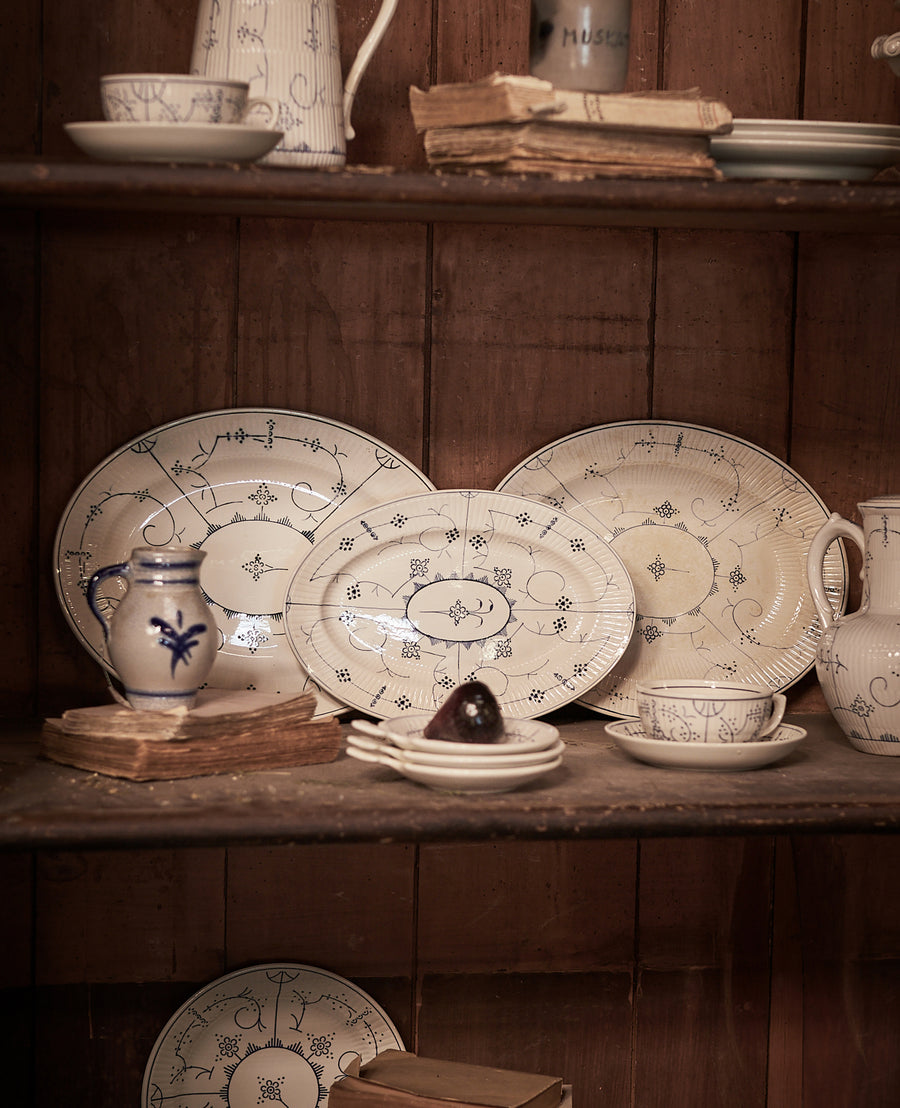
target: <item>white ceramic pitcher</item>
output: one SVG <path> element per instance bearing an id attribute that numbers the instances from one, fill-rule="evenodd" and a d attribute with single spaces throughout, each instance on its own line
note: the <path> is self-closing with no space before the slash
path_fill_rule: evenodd
<path id="1" fill-rule="evenodd" d="M 833 514 L 813 538 L 808 553 L 808 576 L 811 593 L 823 630 L 816 657 L 817 676 L 831 712 L 854 747 L 868 753 L 900 756 L 900 496 L 875 497 L 858 505 L 862 527 Z M 862 557 L 863 595 L 858 611 L 838 617 L 833 611 L 823 580 L 823 559 L 830 544 L 839 537 L 856 543 Z"/>
<path id="2" fill-rule="evenodd" d="M 357 87 L 365 69 L 393 17 L 398 0 L 383 0 L 375 21 L 360 48 L 344 85 L 341 72 L 336 0 L 200 0 L 191 63 L 191 72 L 203 76 L 237 78 L 249 82 L 252 97 L 276 97 L 281 107 L 277 129 L 283 131 L 283 137 L 273 151 L 260 160 L 263 164 L 309 167 L 340 166 L 346 162 L 346 141 L 355 136 L 349 120 Z"/>

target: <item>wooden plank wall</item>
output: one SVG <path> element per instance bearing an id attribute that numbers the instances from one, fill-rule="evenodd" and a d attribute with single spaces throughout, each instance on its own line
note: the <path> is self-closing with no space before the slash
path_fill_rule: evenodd
<path id="1" fill-rule="evenodd" d="M 155 425 L 202 409 L 255 404 L 315 411 L 369 430 L 427 468 L 438 486 L 491 486 L 535 447 L 582 426 L 646 416 L 704 423 L 747 438 L 791 462 L 835 510 L 851 516 L 860 497 L 900 489 L 897 301 L 900 253 L 880 236 L 330 223 L 258 219 L 19 213 L 4 217 L 1 256 L 5 404 L 0 407 L 9 495 L 0 563 L 7 614 L 0 710 L 49 713 L 103 696 L 99 675 L 72 638 L 53 596 L 49 556 L 56 521 L 79 479 L 125 440 Z M 897 842 L 863 836 L 604 842 L 16 854 L 0 857 L 0 880 L 13 911 L 0 915 L 2 1046 L 11 1104 L 136 1104 L 143 1064 L 160 1026 L 199 985 L 235 966 L 281 958 L 321 965 L 360 981 L 387 1007 L 408 1043 L 425 1053 L 549 1069 L 575 1082 L 579 1106 L 834 1108 L 895 1105 L 900 1097 L 900 952 Z M 699 86 L 726 99 L 736 114 L 900 122 L 900 82 L 867 55 L 873 37 L 897 29 L 890 3 L 724 0 L 710 9 L 688 0 L 634 0 L 632 88 Z M 1 152 L 73 156 L 60 123 L 99 117 L 96 77 L 112 70 L 182 70 L 188 63 L 195 5 L 184 0 L 77 0 L 49 6 L 31 0 L 0 16 L 10 79 L 0 84 Z M 422 148 L 406 113 L 407 86 L 525 69 L 528 5 L 467 0 L 404 0 L 359 92 L 352 162 L 422 168 Z M 348 63 L 376 7 L 375 0 L 342 0 L 342 49 Z M 793 707 L 822 706 L 813 679 L 792 693 Z"/>

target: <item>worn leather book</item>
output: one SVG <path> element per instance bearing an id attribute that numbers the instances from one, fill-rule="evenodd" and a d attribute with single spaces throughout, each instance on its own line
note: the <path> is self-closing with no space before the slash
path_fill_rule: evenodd
<path id="1" fill-rule="evenodd" d="M 428 130 L 424 137 L 425 151 L 430 166 L 439 168 L 499 165 L 521 172 L 532 166 L 543 168 L 575 166 L 587 171 L 593 166 L 613 165 L 617 166 L 646 165 L 667 169 L 714 170 L 715 164 L 709 153 L 709 138 L 704 135 L 683 134 L 679 135 L 620 130 L 605 131 L 584 127 L 559 128 L 550 122 L 496 124 L 474 127 L 447 127 Z"/>
<path id="2" fill-rule="evenodd" d="M 314 693 L 294 698 L 206 690 L 194 709 L 163 712 L 139 711 L 116 704 L 70 710 L 58 718 L 45 720 L 41 737 L 41 752 L 51 760 L 94 772 L 139 781 L 172 779 L 221 773 L 280 768 L 334 761 L 341 748 L 341 724 L 333 717 L 311 719 L 315 706 Z"/>
<path id="3" fill-rule="evenodd" d="M 329 1092 L 329 1108 L 468 1108 L 560 1108 L 563 1095 L 562 1078 L 460 1062 L 432 1059 L 401 1051 L 384 1051 L 360 1067 L 357 1074 L 352 1073 L 333 1085 Z"/>
<path id="4" fill-rule="evenodd" d="M 415 87 L 410 88 L 410 105 L 415 127 L 421 132 L 440 127 L 522 122 L 540 119 L 555 124 L 589 125 L 603 130 L 619 128 L 665 132 L 683 132 L 710 135 L 730 132 L 733 125 L 732 112 L 721 100 L 700 95 L 697 90 L 632 93 L 594 93 L 560 89 L 536 77 L 495 73 L 478 81 L 436 85 L 425 91 Z"/>

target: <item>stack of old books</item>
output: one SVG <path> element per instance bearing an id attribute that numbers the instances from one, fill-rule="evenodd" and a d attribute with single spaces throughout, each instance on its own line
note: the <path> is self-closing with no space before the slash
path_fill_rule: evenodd
<path id="1" fill-rule="evenodd" d="M 698 91 L 601 94 L 559 89 L 538 77 L 495 74 L 471 83 L 436 85 L 426 91 L 410 88 L 410 104 L 415 128 L 422 134 L 429 167 L 440 171 L 543 174 L 567 179 L 606 176 L 721 178 L 710 152 L 710 136 L 732 131 L 732 113 L 722 101 L 700 95 Z"/>
<path id="2" fill-rule="evenodd" d="M 572 1108 L 571 1086 L 564 1086 L 560 1078 L 466 1063 L 426 1058 L 405 1051 L 387 1050 L 360 1067 L 358 1058 L 346 1076 L 331 1086 L 328 1098 L 329 1108 Z"/>
<path id="3" fill-rule="evenodd" d="M 341 724 L 333 717 L 313 718 L 317 699 L 312 691 L 291 698 L 251 691 L 202 690 L 194 708 L 165 711 L 137 711 L 125 705 L 112 704 L 67 710 L 61 717 L 45 720 L 41 737 L 41 752 L 52 760 L 86 770 L 137 781 L 173 779 L 212 774 L 280 768 L 334 761 L 341 748 Z"/>

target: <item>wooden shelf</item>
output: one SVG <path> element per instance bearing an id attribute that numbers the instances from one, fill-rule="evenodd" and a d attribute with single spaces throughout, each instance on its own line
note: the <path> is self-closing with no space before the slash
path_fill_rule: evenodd
<path id="1" fill-rule="evenodd" d="M 571 182 L 522 177 L 442 176 L 372 167 L 309 171 L 260 167 L 147 165 L 25 159 L 0 162 L 0 208 L 175 212 L 324 219 L 528 223 L 661 228 L 900 233 L 900 185 L 895 180 L 865 183 L 621 179 Z"/>
<path id="2" fill-rule="evenodd" d="M 737 773 L 705 773 L 656 768 L 633 761 L 611 742 L 599 717 L 565 709 L 556 720 L 568 745 L 563 764 L 544 780 L 507 794 L 470 797 L 442 794 L 399 778 L 391 770 L 357 762 L 343 753 L 330 765 L 137 784 L 57 765 L 38 755 L 37 726 L 7 724 L 0 736 L 0 847 L 10 849 L 221 845 L 239 843 L 308 843 L 602 838 L 767 833 L 894 831 L 900 829 L 900 789 L 892 760 L 855 751 L 828 714 L 795 716 L 792 721 L 809 729 L 806 741 L 783 761 L 759 770 Z"/>

